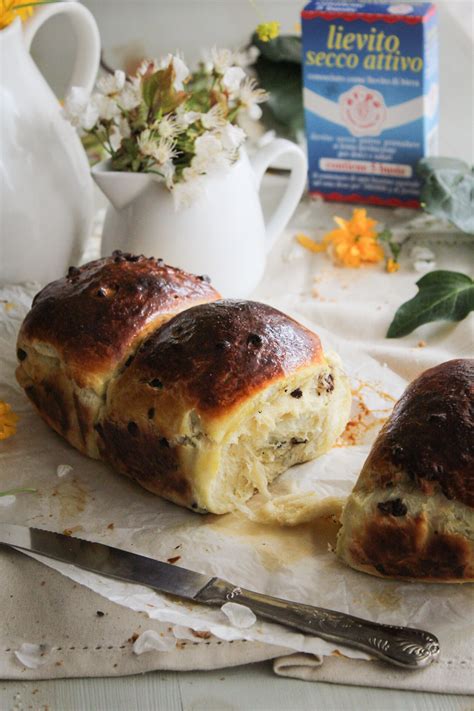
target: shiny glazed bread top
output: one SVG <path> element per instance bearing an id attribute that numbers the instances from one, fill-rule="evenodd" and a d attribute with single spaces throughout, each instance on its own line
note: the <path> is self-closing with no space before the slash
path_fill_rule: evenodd
<path id="1" fill-rule="evenodd" d="M 319 337 L 288 316 L 268 305 L 252 301 L 222 300 L 191 308 L 181 313 L 153 333 L 142 345 L 127 374 L 132 379 L 138 374 L 143 382 L 159 382 L 165 389 L 179 385 L 180 389 L 198 411 L 213 413 L 224 412 L 271 382 L 294 372 L 303 367 L 325 362 Z"/>
<path id="2" fill-rule="evenodd" d="M 67 365 L 68 372 L 81 387 L 94 386 L 95 377 L 107 373 L 123 358 L 137 337 L 143 337 L 152 328 L 189 306 L 218 299 L 219 295 L 204 276 L 195 276 L 167 265 L 162 260 L 115 251 L 112 256 L 89 263 L 79 268 L 71 267 L 66 276 L 48 285 L 38 293 L 21 329 L 19 343 L 39 341 L 50 344 Z"/>
<path id="3" fill-rule="evenodd" d="M 410 384 L 396 405 L 390 418 L 379 435 L 356 488 L 386 487 L 397 483 L 401 476 L 407 477 L 426 495 L 442 492 L 446 498 L 455 500 L 474 508 L 474 359 L 458 359 L 443 363 L 424 372 Z"/>

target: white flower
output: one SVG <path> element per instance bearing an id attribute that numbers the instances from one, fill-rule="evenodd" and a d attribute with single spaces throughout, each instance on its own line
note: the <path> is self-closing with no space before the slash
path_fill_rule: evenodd
<path id="1" fill-rule="evenodd" d="M 138 77 L 142 77 L 148 73 L 154 73 L 159 67 L 158 61 L 155 59 L 144 59 L 139 66 L 136 73 Z"/>
<path id="2" fill-rule="evenodd" d="M 171 63 L 172 63 L 175 74 L 175 78 L 173 86 L 176 91 L 181 91 L 183 88 L 183 83 L 191 73 L 182 59 L 176 55 L 168 54 L 167 57 L 161 60 L 160 67 L 164 69 L 169 67 Z"/>
<path id="3" fill-rule="evenodd" d="M 242 68 L 235 66 L 227 69 L 223 76 L 222 82 L 224 86 L 229 92 L 234 93 L 238 91 L 243 79 L 245 78 L 245 73 Z"/>
<path id="4" fill-rule="evenodd" d="M 212 64 L 212 66 L 217 73 L 223 75 L 234 63 L 234 57 L 232 52 L 228 49 L 219 49 L 215 47 L 211 49 L 210 56 L 210 61 L 208 61 L 208 64 Z"/>
<path id="5" fill-rule="evenodd" d="M 242 106 L 247 109 L 247 113 L 251 119 L 257 120 L 261 117 L 262 112 L 258 104 L 268 100 L 268 95 L 264 90 L 257 87 L 257 83 L 253 78 L 247 77 L 241 84 L 239 92 L 239 99 Z"/>
<path id="6" fill-rule="evenodd" d="M 106 75 L 101 77 L 97 82 L 97 90 L 101 93 L 107 96 L 110 95 L 114 95 L 122 91 L 125 85 L 126 77 L 125 73 L 121 70 L 116 70 L 113 75 Z"/>
<path id="7" fill-rule="evenodd" d="M 175 155 L 174 144 L 171 139 L 160 137 L 158 141 L 153 132 L 149 129 L 145 129 L 138 138 L 137 143 L 140 151 L 142 155 L 152 157 L 161 166 L 169 163 Z"/>
<path id="8" fill-rule="evenodd" d="M 246 134 L 244 130 L 238 126 L 228 123 L 227 123 L 220 133 L 220 138 L 224 149 L 234 154 L 246 140 Z"/>
<path id="9" fill-rule="evenodd" d="M 187 182 L 197 179 L 201 176 L 200 175 L 196 168 L 190 166 L 183 169 L 182 174 L 183 180 Z"/>
<path id="10" fill-rule="evenodd" d="M 168 161 L 170 162 L 163 164 L 165 165 L 160 166 L 160 171 L 164 177 L 165 183 L 168 189 L 172 190 L 175 171 L 175 167 L 172 161 Z"/>
<path id="11" fill-rule="evenodd" d="M 73 126 L 82 128 L 86 130 L 92 129 L 99 117 L 98 109 L 95 103 L 91 98 L 89 93 L 83 87 L 72 87 L 65 99 L 63 112 L 65 117 Z"/>
<path id="12" fill-rule="evenodd" d="M 118 103 L 124 111 L 130 111 L 140 105 L 141 101 L 141 89 L 140 82 L 135 79 L 126 83 L 118 98 Z"/>
<path id="13" fill-rule="evenodd" d="M 159 142 L 155 143 L 155 147 L 153 151 L 152 156 L 157 162 L 161 166 L 169 163 L 176 154 L 174 149 L 175 145 L 171 139 L 165 138 L 160 138 Z"/>
<path id="14" fill-rule="evenodd" d="M 226 123 L 226 120 L 223 109 L 220 105 L 216 104 L 206 113 L 201 114 L 200 118 L 202 124 L 204 128 L 209 129 L 215 129 L 223 127 Z"/>
<path id="15" fill-rule="evenodd" d="M 146 129 L 141 132 L 137 140 L 137 144 L 140 152 L 145 156 L 153 156 L 153 152 L 155 149 L 156 143 L 152 137 L 152 133 L 150 129 Z"/>
<path id="16" fill-rule="evenodd" d="M 214 157 L 222 151 L 222 144 L 218 138 L 211 133 L 207 131 L 197 138 L 195 142 L 195 154 L 199 156 L 205 156 L 209 158 Z"/>
<path id="17" fill-rule="evenodd" d="M 260 55 L 260 50 L 256 46 L 252 45 L 246 50 L 234 53 L 234 64 L 243 68 L 248 66 L 254 64 Z"/>
<path id="18" fill-rule="evenodd" d="M 180 130 L 174 117 L 170 115 L 166 115 L 156 125 L 157 131 L 161 137 L 170 139 L 175 137 L 180 131 Z"/>
<path id="19" fill-rule="evenodd" d="M 121 117 L 118 123 L 118 127 L 123 138 L 129 138 L 131 135 L 131 129 L 127 119 L 125 117 Z"/>
<path id="20" fill-rule="evenodd" d="M 111 120 L 120 115 L 120 109 L 116 99 L 108 96 L 96 93 L 93 97 L 93 101 L 97 109 L 98 113 L 100 119 L 107 121 Z"/>
<path id="21" fill-rule="evenodd" d="M 177 107 L 175 114 L 175 118 L 176 124 L 180 131 L 188 128 L 191 124 L 197 122 L 201 117 L 201 113 L 194 111 L 186 111 L 183 105 Z"/>
<path id="22" fill-rule="evenodd" d="M 114 125 L 111 130 L 108 137 L 111 148 L 115 152 L 120 148 L 123 136 L 118 126 Z"/>

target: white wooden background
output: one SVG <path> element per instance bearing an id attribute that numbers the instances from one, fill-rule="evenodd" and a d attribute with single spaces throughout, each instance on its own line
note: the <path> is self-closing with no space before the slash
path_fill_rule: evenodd
<path id="1" fill-rule="evenodd" d="M 77 679 L 36 682 L 0 682 L 0 711 L 121 711 L 424 711 L 474 711 L 474 700 L 467 696 L 442 695 L 307 682 L 285 679 L 274 676 L 269 663 L 261 663 L 238 668 L 208 672 L 158 672 L 141 676 L 106 679 Z"/>

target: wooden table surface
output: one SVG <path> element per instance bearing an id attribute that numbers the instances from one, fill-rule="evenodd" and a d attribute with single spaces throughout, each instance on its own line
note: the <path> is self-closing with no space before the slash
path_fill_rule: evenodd
<path id="1" fill-rule="evenodd" d="M 468 696 L 436 694 L 308 682 L 279 678 L 273 674 L 270 663 L 260 663 L 241 667 L 205 672 L 158 672 L 131 677 L 21 682 L 0 682 L 0 711 L 364 711 L 467 711 L 474 711 L 474 699 Z"/>

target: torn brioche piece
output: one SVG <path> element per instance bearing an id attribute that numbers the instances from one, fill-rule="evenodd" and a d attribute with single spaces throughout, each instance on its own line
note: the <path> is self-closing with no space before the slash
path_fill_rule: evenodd
<path id="1" fill-rule="evenodd" d="M 355 486 L 344 508 L 337 546 L 337 554 L 353 568 L 378 576 L 412 579 L 430 582 L 474 582 L 474 360 L 460 359 L 443 363 L 426 371 L 410 384 L 377 438 Z"/>
<path id="2" fill-rule="evenodd" d="M 201 512 L 225 513 L 237 508 L 257 491 L 265 493 L 269 483 L 292 465 L 315 458 L 329 449 L 344 428 L 349 416 L 351 397 L 349 384 L 337 357 L 325 356 L 317 335 L 281 312 L 265 304 L 248 301 L 225 300 L 194 307 L 182 312 L 153 333 L 142 345 L 129 367 L 111 382 L 98 424 L 100 454 L 117 469 L 151 491 L 179 504 Z"/>
<path id="3" fill-rule="evenodd" d="M 111 257 L 93 261 L 79 268 L 71 267 L 65 277 L 51 283 L 37 294 L 20 330 L 17 345 L 18 360 L 17 379 L 43 419 L 75 447 L 91 457 L 98 457 L 97 434 L 94 428 L 110 381 L 126 368 L 140 344 L 148 334 L 180 311 L 196 304 L 215 300 L 220 296 L 208 282 L 208 278 L 196 276 L 164 264 L 162 260 L 115 251 Z"/>

